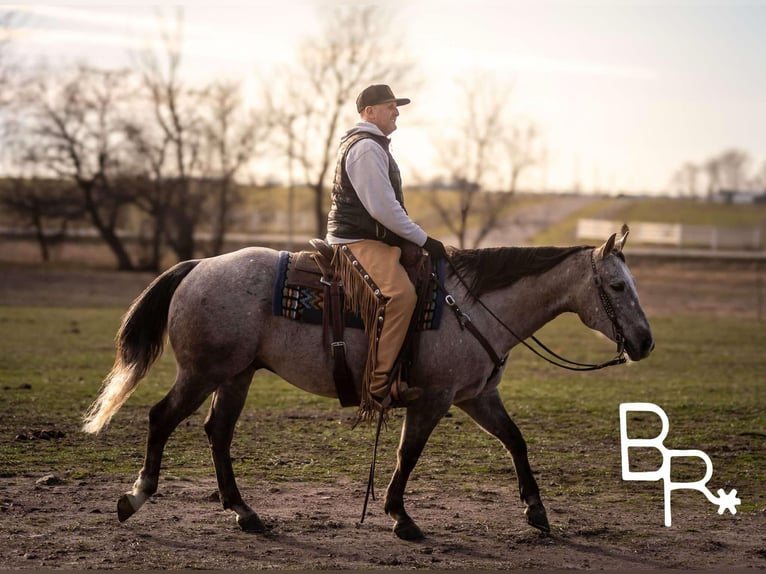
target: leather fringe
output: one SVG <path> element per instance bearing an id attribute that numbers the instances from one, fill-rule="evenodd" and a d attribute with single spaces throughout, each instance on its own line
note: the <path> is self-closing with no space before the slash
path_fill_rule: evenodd
<path id="1" fill-rule="evenodd" d="M 385 312 L 385 299 L 376 286 L 359 262 L 344 245 L 334 246 L 333 267 L 337 270 L 344 289 L 345 297 L 345 309 L 360 316 L 365 326 L 365 332 L 368 338 L 367 358 L 363 375 L 363 390 L 361 394 L 359 410 L 356 423 L 374 421 L 379 408 L 370 395 L 370 389 L 376 362 L 379 332 L 382 322 L 378 320 Z"/>

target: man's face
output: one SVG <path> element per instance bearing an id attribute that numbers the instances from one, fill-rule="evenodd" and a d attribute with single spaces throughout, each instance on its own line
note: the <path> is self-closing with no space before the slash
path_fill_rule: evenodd
<path id="1" fill-rule="evenodd" d="M 395 101 L 373 106 L 367 106 L 365 120 L 374 124 L 387 136 L 397 129 L 396 120 L 399 114 L 398 108 Z"/>

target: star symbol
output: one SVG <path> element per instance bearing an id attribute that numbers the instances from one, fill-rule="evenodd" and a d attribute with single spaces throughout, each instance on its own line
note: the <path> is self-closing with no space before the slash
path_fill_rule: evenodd
<path id="1" fill-rule="evenodd" d="M 737 513 L 736 506 L 741 504 L 741 500 L 735 496 L 737 495 L 737 489 L 734 489 L 727 495 L 723 489 L 718 489 L 717 493 L 719 496 L 718 503 L 719 505 L 718 514 L 721 515 L 728 509 L 733 516 Z"/>

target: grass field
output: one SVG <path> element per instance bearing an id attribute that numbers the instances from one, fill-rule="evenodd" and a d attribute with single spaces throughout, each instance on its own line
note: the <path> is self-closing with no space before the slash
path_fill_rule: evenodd
<path id="1" fill-rule="evenodd" d="M 661 405 L 671 420 L 668 448 L 700 448 L 710 455 L 716 467 L 711 486 L 739 489 L 744 512 L 766 509 L 766 365 L 762 353 L 766 339 L 763 323 L 756 320 L 671 314 L 651 317 L 658 350 L 644 362 L 594 373 L 569 373 L 547 365 L 520 347 L 513 351 L 501 390 L 505 402 L 527 439 L 533 463 L 546 489 L 573 496 L 594 495 L 593 465 L 619 484 L 620 461 L 618 408 L 621 402 L 647 401 Z M 0 308 L 0 413 L 0 468 L 3 475 L 55 472 L 78 478 L 97 471 L 131 476 L 140 468 L 148 409 L 166 393 L 175 373 L 172 354 L 167 352 L 116 418 L 108 432 L 95 439 L 78 432 L 81 414 L 92 400 L 113 359 L 113 336 L 124 308 L 82 308 L 14 306 L 7 301 Z M 334 481 L 339 475 L 364 476 L 371 430 L 348 428 L 354 410 L 341 410 L 334 401 L 304 394 L 273 376 L 257 375 L 235 441 L 238 474 L 276 481 L 293 480 Z M 510 460 L 499 444 L 476 429 L 459 410 L 454 409 L 433 436 L 416 474 L 421 479 L 437 478 L 470 485 L 475 476 L 510 472 Z M 209 474 L 212 470 L 202 427 L 204 407 L 179 429 L 169 443 L 165 465 L 169 474 Z M 579 360 L 606 358 L 613 352 L 612 345 L 590 333 L 573 317 L 561 317 L 539 334 L 553 349 Z M 382 464 L 393 464 L 398 425 L 396 417 L 380 448 Z M 32 440 L 34 431 L 57 430 L 66 434 L 61 440 Z M 635 428 L 657 424 L 646 417 Z"/>
<path id="2" fill-rule="evenodd" d="M 116 274 L 98 270 L 50 269 L 0 264 L 0 520 L 0 562 L 11 568 L 249 568 L 302 568 L 437 567 L 470 570 L 517 567 L 564 568 L 651 568 L 764 567 L 766 558 L 762 534 L 766 510 L 766 362 L 763 357 L 766 333 L 756 302 L 763 298 L 762 270 L 753 265 L 630 259 L 656 339 L 656 350 L 646 361 L 593 373 L 570 373 L 545 364 L 523 348 L 514 349 L 500 389 L 504 402 L 527 440 L 530 461 L 551 519 L 552 536 L 540 536 L 524 523 L 511 459 L 496 440 L 483 433 L 460 411 L 454 408 L 435 430 L 407 486 L 408 507 L 430 536 L 422 545 L 395 541 L 380 501 L 372 502 L 367 523 L 358 525 L 374 431 L 368 427 L 351 428 L 355 409 L 341 409 L 335 401 L 305 394 L 269 374 L 257 374 L 237 428 L 232 453 L 242 493 L 253 502 L 270 530 L 265 537 L 241 534 L 213 493 L 216 481 L 203 427 L 206 404 L 177 429 L 166 447 L 159 493 L 135 517 L 120 525 L 115 518 L 114 500 L 133 483 L 142 463 L 149 408 L 163 396 L 174 378 L 174 359 L 168 350 L 101 436 L 80 433 L 80 420 L 113 362 L 113 338 L 123 312 L 151 277 L 147 274 Z M 672 495 L 674 528 L 662 527 L 663 497 L 661 484 L 622 481 L 619 430 L 619 404 L 646 401 L 662 407 L 671 421 L 665 448 L 703 450 L 715 465 L 708 489 L 737 490 L 741 502 L 737 514 L 720 516 L 699 492 L 679 491 Z M 614 346 L 585 328 L 573 316 L 564 316 L 538 333 L 552 349 L 575 360 L 602 361 L 612 356 Z M 394 467 L 401 415 L 396 413 L 382 436 L 376 484 L 380 492 Z M 629 420 L 630 438 L 651 438 L 660 433 L 655 416 L 635 414 Z M 671 471 L 674 481 L 699 480 L 705 471 L 698 459 L 676 460 Z M 635 449 L 630 461 L 632 470 L 656 470 L 662 462 L 654 449 Z M 55 474 L 53 486 L 37 482 Z"/>
<path id="3" fill-rule="evenodd" d="M 362 528 L 356 522 L 363 498 L 373 436 L 371 427 L 350 428 L 356 410 L 340 408 L 336 401 L 305 394 L 268 373 L 257 373 L 231 449 L 241 489 L 267 523 L 270 532 L 264 537 L 243 536 L 215 496 L 214 471 L 203 427 L 207 403 L 178 428 L 167 444 L 158 495 L 136 517 L 121 525 L 115 518 L 114 501 L 133 483 L 143 461 L 148 411 L 169 389 L 176 371 L 172 352 L 166 351 L 105 432 L 95 437 L 79 432 L 81 416 L 94 397 L 114 358 L 113 339 L 123 313 L 152 275 L 107 272 L 113 261 L 75 244 L 48 266 L 29 265 L 36 255 L 32 244 L 26 253 L 11 245 L 14 264 L 0 262 L 0 563 L 6 567 L 111 568 L 290 568 L 445 567 L 466 570 L 529 567 L 568 569 L 766 567 L 766 358 L 766 266 L 761 262 L 633 257 L 630 244 L 626 253 L 656 338 L 657 349 L 646 361 L 593 373 L 572 373 L 551 367 L 520 346 L 512 351 L 500 392 L 509 411 L 526 438 L 530 458 L 553 529 L 551 537 L 541 537 L 524 523 L 511 459 L 498 442 L 482 432 L 456 407 L 437 427 L 407 486 L 408 508 L 430 536 L 424 546 L 395 542 L 379 498 Z M 703 450 L 715 465 L 708 489 L 736 490 L 741 501 L 737 515 L 720 515 L 699 492 L 679 491 L 672 495 L 674 528 L 662 528 L 663 495 L 661 483 L 622 481 L 618 406 L 626 402 L 651 402 L 663 408 L 671 421 L 665 448 Z M 679 221 L 690 224 L 761 225 L 766 238 L 766 206 L 728 206 L 605 198 L 594 200 L 535 238 L 538 244 L 573 244 L 577 218 L 596 217 L 629 221 Z M 565 315 L 537 334 L 554 350 L 576 360 L 599 361 L 613 356 L 614 346 Z M 381 439 L 376 486 L 381 492 L 394 467 L 402 413 L 396 412 Z M 653 415 L 634 413 L 629 420 L 630 438 L 651 438 L 660 433 L 659 420 Z M 699 459 L 676 459 L 671 470 L 674 481 L 697 481 L 706 471 Z M 632 470 L 656 470 L 663 462 L 655 449 L 635 449 L 631 456 Z M 426 195 L 414 194 L 408 205 L 415 218 L 434 217 Z M 540 207 L 554 209 L 556 198 L 521 198 L 508 208 L 508 216 L 523 217 L 526 202 L 551 202 Z M 36 482 L 50 474 L 58 478 L 51 486 Z"/>

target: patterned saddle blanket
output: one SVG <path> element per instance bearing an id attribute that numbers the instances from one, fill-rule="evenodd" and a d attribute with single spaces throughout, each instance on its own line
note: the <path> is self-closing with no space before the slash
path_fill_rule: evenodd
<path id="1" fill-rule="evenodd" d="M 322 324 L 325 305 L 325 285 L 320 282 L 321 272 L 310 251 L 293 252 L 281 251 L 279 255 L 273 293 L 273 314 L 309 324 Z M 415 325 L 417 332 L 439 328 L 444 304 L 443 297 L 439 297 L 438 288 L 433 282 L 422 312 Z M 345 312 L 345 327 L 361 329 L 364 327 L 361 317 L 351 312 Z M 440 260 L 434 268 L 440 278 L 444 277 L 444 261 Z"/>

